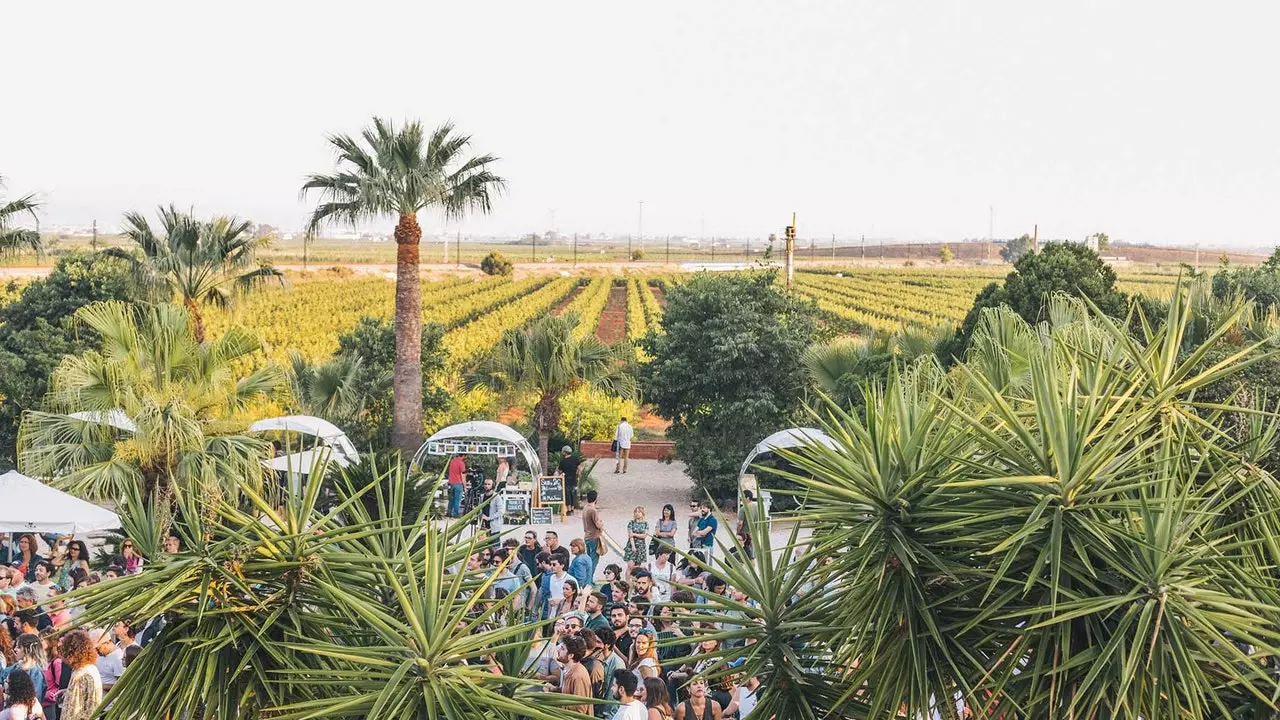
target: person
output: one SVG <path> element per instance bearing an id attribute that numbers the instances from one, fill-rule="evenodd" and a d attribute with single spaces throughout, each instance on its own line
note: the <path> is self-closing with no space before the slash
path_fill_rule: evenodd
<path id="1" fill-rule="evenodd" d="M 66 609 L 64 601 L 57 597 L 64 593 L 58 585 L 53 585 L 49 590 L 49 594 L 46 599 L 46 606 L 50 621 L 55 629 L 60 629 L 65 627 L 71 623 L 72 619 L 70 612 Z"/>
<path id="2" fill-rule="evenodd" d="M 42 699 L 46 716 L 53 720 L 58 720 L 61 704 L 70 680 L 72 671 L 69 665 L 62 659 L 58 643 L 50 642 L 50 651 L 55 654 L 44 670 L 46 688 Z"/>
<path id="3" fill-rule="evenodd" d="M 579 587 L 586 591 L 593 584 L 593 564 L 586 550 L 586 546 L 582 538 L 575 538 L 570 541 L 570 548 L 573 555 L 569 567 L 569 572 L 577 582 Z"/>
<path id="4" fill-rule="evenodd" d="M 496 486 L 500 488 L 504 487 L 510 472 L 510 462 L 506 456 L 499 456 L 497 461 L 496 478 Z"/>
<path id="5" fill-rule="evenodd" d="M 601 557 L 605 552 L 604 537 L 604 525 L 597 508 L 598 494 L 596 490 L 589 490 L 584 497 L 586 501 L 582 516 L 585 542 L 588 556 L 592 562 L 591 574 L 594 578 Z"/>
<path id="6" fill-rule="evenodd" d="M 523 537 L 524 541 L 517 552 L 517 556 L 520 562 L 526 566 L 531 576 L 535 578 L 535 583 L 540 581 L 540 569 L 538 565 L 537 557 L 543 550 L 537 541 L 537 533 L 531 530 L 526 530 Z"/>
<path id="7" fill-rule="evenodd" d="M 73 669 L 61 707 L 59 720 L 89 720 L 95 716 L 102 700 L 103 688 L 96 664 L 98 654 L 87 631 L 77 629 L 70 632 L 62 637 L 60 646 L 62 658 Z"/>
<path id="8" fill-rule="evenodd" d="M 718 528 L 718 520 L 711 512 L 710 502 L 704 501 L 699 504 L 697 516 L 697 524 L 694 531 L 693 546 L 695 550 L 703 552 L 705 556 L 704 561 L 710 567 L 714 551 L 715 535 Z"/>
<path id="9" fill-rule="evenodd" d="M 631 600 L 641 600 L 647 605 L 652 605 L 653 601 L 653 582 L 652 577 L 648 570 L 642 568 L 638 568 L 632 573 L 633 583 Z"/>
<path id="10" fill-rule="evenodd" d="M 640 679 L 659 677 L 661 668 L 656 651 L 654 633 L 650 628 L 641 627 L 636 633 L 629 655 L 627 668 L 636 673 Z"/>
<path id="11" fill-rule="evenodd" d="M 49 595 L 50 589 L 56 587 L 53 579 L 54 569 L 52 563 L 46 560 L 42 560 L 36 563 L 35 572 L 35 581 L 27 583 L 35 592 L 37 602 L 43 602 Z"/>
<path id="12" fill-rule="evenodd" d="M 568 510 L 568 514 L 572 515 L 577 505 L 577 488 L 581 458 L 576 455 L 571 446 L 566 445 L 562 448 L 556 472 L 563 476 L 565 487 L 565 500 Z"/>
<path id="13" fill-rule="evenodd" d="M 544 533 L 544 541 L 548 554 L 555 557 L 559 557 L 563 566 L 568 567 L 571 560 L 570 551 L 565 547 L 560 545 L 557 531 L 549 530 Z"/>
<path id="14" fill-rule="evenodd" d="M 755 554 L 751 533 L 751 529 L 759 519 L 758 505 L 755 501 L 754 491 L 745 488 L 742 492 L 743 503 L 740 509 L 737 530 L 738 537 L 748 558 L 755 559 Z"/>
<path id="15" fill-rule="evenodd" d="M 621 603 L 617 603 L 609 605 L 609 619 L 611 628 L 615 634 L 615 640 L 614 645 L 621 656 L 626 657 L 629 653 L 633 640 L 628 628 L 628 615 L 626 605 Z"/>
<path id="16" fill-rule="evenodd" d="M 624 415 L 620 420 L 615 432 L 615 436 L 614 440 L 617 444 L 617 450 L 616 463 L 614 473 L 626 473 L 628 468 L 629 453 L 631 446 L 634 433 L 632 426 L 628 422 Z"/>
<path id="17" fill-rule="evenodd" d="M 616 602 L 612 599 L 613 589 L 614 585 L 621 582 L 622 570 L 621 566 L 615 563 L 611 563 L 605 567 L 603 571 L 605 583 L 600 587 L 601 591 L 606 597 L 608 603 Z"/>
<path id="18" fill-rule="evenodd" d="M 19 553 L 11 565 L 21 573 L 25 582 L 33 582 L 35 578 L 35 569 L 37 564 L 45 559 L 37 553 L 38 545 L 35 535 L 27 533 L 20 536 L 18 543 Z"/>
<path id="19" fill-rule="evenodd" d="M 548 585 L 547 589 L 548 611 L 548 616 L 553 617 L 561 614 L 567 609 L 563 607 L 565 602 L 565 585 L 567 580 L 573 580 L 566 571 L 564 563 L 559 555 L 548 554 Z"/>
<path id="20" fill-rule="evenodd" d="M 675 537 L 678 524 L 674 507 L 670 503 L 662 505 L 661 518 L 657 521 L 651 546 L 651 554 L 656 554 L 657 550 L 663 546 L 674 548 L 675 544 Z"/>
<path id="21" fill-rule="evenodd" d="M 137 554 L 134 542 L 130 539 L 126 538 L 121 545 L 121 555 L 124 560 L 123 566 L 126 575 L 136 574 L 140 572 L 145 562 L 143 558 Z"/>
<path id="22" fill-rule="evenodd" d="M 628 575 L 632 574 L 637 567 L 641 567 L 647 562 L 647 543 L 649 532 L 649 524 L 646 518 L 646 509 L 642 506 L 636 506 L 633 511 L 633 520 L 629 522 L 627 527 L 628 539 L 624 552 L 624 559 L 627 564 Z"/>
<path id="23" fill-rule="evenodd" d="M 538 588 L 537 601 L 539 610 L 538 617 L 545 620 L 551 616 L 550 609 L 550 585 L 551 581 L 550 562 L 550 554 L 544 551 L 538 554 Z"/>
<path id="24" fill-rule="evenodd" d="M 629 595 L 630 586 L 627 582 L 620 580 L 610 584 L 610 604 L 625 604 Z"/>
<path id="25" fill-rule="evenodd" d="M 616 635 L 610 626 L 594 631 L 600 646 L 600 654 L 604 666 L 606 679 L 611 678 L 618 669 L 625 669 L 626 661 L 615 649 Z M 605 700 L 616 700 L 611 680 L 605 683 Z"/>
<path id="26" fill-rule="evenodd" d="M 583 640 L 585 647 L 585 653 L 582 663 L 589 675 L 591 683 L 591 698 L 598 700 L 604 700 L 606 691 L 605 684 L 606 677 L 600 645 L 596 635 L 591 629 L 583 628 L 577 632 L 577 636 Z M 596 704 L 593 710 L 598 715 L 601 709 L 600 705 Z"/>
<path id="27" fill-rule="evenodd" d="M 466 472 L 466 464 L 463 455 L 456 455 L 451 460 L 447 468 L 448 500 L 448 518 L 458 518 L 461 514 L 461 508 Z"/>
<path id="28" fill-rule="evenodd" d="M 723 716 L 721 706 L 708 696 L 708 689 L 706 681 L 701 678 L 696 678 L 689 685 L 689 698 L 677 708 L 676 720 L 721 720 Z"/>
<path id="29" fill-rule="evenodd" d="M 77 569 L 86 574 L 91 570 L 88 563 L 89 553 L 84 542 L 80 540 L 71 540 L 68 544 L 60 566 L 54 576 L 54 583 L 65 589 L 71 589 L 73 585 L 71 574 Z"/>
<path id="30" fill-rule="evenodd" d="M 658 629 L 656 635 L 658 660 L 660 665 L 673 665 L 673 661 L 688 656 L 692 649 L 691 644 L 678 642 L 688 638 L 683 629 L 675 618 L 675 610 L 669 605 L 665 604 L 659 607 L 655 623 Z"/>
<path id="31" fill-rule="evenodd" d="M 673 590 L 672 586 L 676 581 L 676 567 L 670 560 L 672 548 L 666 545 L 658 545 L 654 558 L 648 565 L 647 569 L 653 585 L 652 600 L 657 603 L 666 603 L 670 601 Z"/>
<path id="32" fill-rule="evenodd" d="M 92 630 L 89 635 L 94 644 L 98 656 L 95 662 L 104 692 L 108 692 L 113 687 L 124 672 L 123 657 L 123 651 L 112 642 L 110 634 L 104 630 Z"/>
<path id="33" fill-rule="evenodd" d="M 25 673 L 14 673 L 8 680 L 8 693 L 7 698 L 9 705 L 7 709 L 0 713 L 0 720 L 27 720 L 46 717 L 34 684 L 29 676 Z"/>
<path id="34" fill-rule="evenodd" d="M 40 633 L 52 628 L 52 623 L 45 612 L 36 609 L 38 602 L 36 590 L 29 584 L 20 587 L 15 597 L 17 607 L 19 611 L 15 617 L 22 619 L 24 611 L 28 615 Z"/>
<path id="35" fill-rule="evenodd" d="M 132 621 L 126 620 L 118 620 L 112 631 L 120 648 L 126 650 L 130 647 L 140 647 L 137 636 L 137 628 Z"/>
<path id="36" fill-rule="evenodd" d="M 29 677 L 37 697 L 43 697 L 46 689 L 44 670 L 47 663 L 43 642 L 37 634 L 25 633 L 19 636 L 15 644 L 15 651 L 16 661 L 2 670 L 0 680 L 6 680 L 17 674 L 23 674 Z"/>
<path id="37" fill-rule="evenodd" d="M 619 706 L 612 720 L 649 720 L 648 710 L 643 703 L 636 699 L 637 689 L 640 683 L 636 675 L 627 669 L 619 669 L 613 673 L 614 692 L 619 702 Z"/>
<path id="38" fill-rule="evenodd" d="M 562 639 L 560 659 L 563 665 L 559 689 L 559 693 L 584 698 L 592 698 L 592 691 L 590 673 L 582 663 L 586 653 L 585 641 L 581 637 L 569 636 Z M 565 706 L 566 710 L 590 715 L 594 714 L 594 704 L 586 704 Z"/>
<path id="39" fill-rule="evenodd" d="M 732 693 L 732 700 L 724 709 L 724 715 L 731 715 L 736 712 L 739 720 L 746 720 L 754 709 L 759 699 L 761 684 L 757 677 L 752 676 L 736 681 Z"/>
<path id="40" fill-rule="evenodd" d="M 594 631 L 603 628 L 609 627 L 609 620 L 604 614 L 604 610 L 608 603 L 607 599 L 601 592 L 592 592 L 585 600 L 584 607 L 587 614 L 587 620 L 586 627 Z"/>
<path id="41" fill-rule="evenodd" d="M 180 539 L 175 535 L 170 535 L 166 537 L 164 544 L 164 553 L 170 557 L 178 555 L 180 552 Z"/>
<path id="42" fill-rule="evenodd" d="M 568 615 L 576 613 L 580 613 L 580 595 L 578 583 L 575 579 L 566 573 L 563 584 L 563 597 L 558 614 L 563 615 Z M 582 614 L 580 626 L 585 626 L 585 614 Z"/>
<path id="43" fill-rule="evenodd" d="M 483 501 L 485 505 L 485 515 L 481 519 L 481 529 L 487 533 L 495 544 L 503 531 L 503 515 L 502 498 L 495 488 L 494 480 L 486 477 L 483 482 Z"/>
<path id="44" fill-rule="evenodd" d="M 673 709 L 671 708 L 669 696 L 665 683 L 660 679 L 651 677 L 643 679 L 644 693 L 644 703 L 648 711 L 648 720 L 673 720 Z"/>

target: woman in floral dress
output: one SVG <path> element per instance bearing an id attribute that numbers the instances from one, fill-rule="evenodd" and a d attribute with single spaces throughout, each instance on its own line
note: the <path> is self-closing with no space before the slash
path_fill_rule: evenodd
<path id="1" fill-rule="evenodd" d="M 647 541 L 649 533 L 649 524 L 646 519 L 646 512 L 643 506 L 637 506 L 633 513 L 633 520 L 628 523 L 628 541 L 624 551 L 624 559 L 627 563 L 627 571 L 629 576 L 637 567 L 643 567 L 647 561 Z"/>

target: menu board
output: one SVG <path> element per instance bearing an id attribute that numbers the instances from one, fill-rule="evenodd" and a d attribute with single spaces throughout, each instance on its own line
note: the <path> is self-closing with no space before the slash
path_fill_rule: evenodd
<path id="1" fill-rule="evenodd" d="M 563 477 L 559 476 L 544 476 L 539 479 L 539 500 L 540 504 L 556 504 L 563 503 L 565 499 Z"/>
<path id="2" fill-rule="evenodd" d="M 536 507 L 531 509 L 531 525 L 551 525 L 553 520 L 553 515 L 552 508 L 548 507 Z"/>

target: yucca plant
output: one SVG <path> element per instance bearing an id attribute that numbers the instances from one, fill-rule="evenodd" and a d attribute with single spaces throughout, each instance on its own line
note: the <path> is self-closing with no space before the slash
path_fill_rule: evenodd
<path id="1" fill-rule="evenodd" d="M 1196 400 L 1196 392 L 1272 355 L 1267 339 L 1237 345 L 1215 362 L 1206 359 L 1248 310 L 1242 303 L 1201 334 L 1203 342 L 1188 350 L 1184 339 L 1195 318 L 1180 288 L 1158 323 L 1136 315 L 1119 322 L 1080 302 L 1056 297 L 1038 328 L 999 310 L 988 310 L 975 335 L 969 360 L 946 375 L 918 364 L 868 393 L 866 412 L 851 413 L 832 406 L 819 420 L 837 447 L 817 445 L 780 452 L 795 470 L 783 474 L 806 492 L 806 504 L 793 519 L 809 537 L 810 556 L 796 561 L 823 591 L 794 598 L 776 611 L 792 620 L 787 631 L 774 636 L 766 609 L 794 586 L 793 567 L 770 573 L 777 560 L 726 560 L 722 572 L 758 599 L 749 646 L 723 655 L 747 657 L 747 667 L 767 680 L 764 702 L 782 717 L 944 717 L 1114 719 L 1274 717 L 1277 710 L 1280 595 L 1277 582 L 1280 484 L 1255 463 L 1275 444 L 1275 418 L 1261 407 Z M 815 666 L 825 688 L 795 697 L 785 636 L 807 627 L 796 620 L 826 627 L 826 635 L 798 636 L 807 656 L 829 659 Z M 744 608 L 712 596 L 713 613 Z M 1229 414 L 1248 421 L 1221 428 Z"/>
<path id="2" fill-rule="evenodd" d="M 523 676 L 520 664 L 496 665 L 494 657 L 528 657 L 531 626 L 494 622 L 516 595 L 503 600 L 488 600 L 489 578 L 465 571 L 467 557 L 477 549 L 473 541 L 460 538 L 466 522 L 443 528 L 419 515 L 411 524 L 401 521 L 405 486 L 399 465 L 390 466 L 378 481 L 359 486 L 342 477 L 326 482 L 314 471 L 299 493 L 274 504 L 249 482 L 242 483 L 243 504 L 219 502 L 211 522 L 190 495 L 179 493 L 183 510 L 175 527 L 188 551 L 148 568 L 147 572 L 86 588 L 65 597 L 83 610 L 78 624 L 107 625 L 119 618 L 164 618 L 166 625 L 106 698 L 104 719 L 144 717 L 245 718 L 527 718 L 542 720 L 580 716 L 562 709 L 575 699 L 561 694 L 527 692 L 539 683 Z M 331 481 L 339 501 L 322 511 L 321 487 Z"/>

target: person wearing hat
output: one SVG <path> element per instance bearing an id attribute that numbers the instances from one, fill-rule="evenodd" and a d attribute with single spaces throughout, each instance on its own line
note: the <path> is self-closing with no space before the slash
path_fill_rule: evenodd
<path id="1" fill-rule="evenodd" d="M 567 445 L 562 448 L 557 471 L 563 476 L 565 485 L 565 500 L 568 510 L 568 514 L 572 515 L 577 505 L 577 489 L 579 470 L 581 459 L 573 450 L 571 446 Z"/>
<path id="2" fill-rule="evenodd" d="M 102 683 L 104 692 L 109 691 L 116 683 L 124 672 L 123 651 L 114 644 L 108 631 L 100 629 L 90 630 L 89 636 L 98 654 L 96 664 Z"/>

